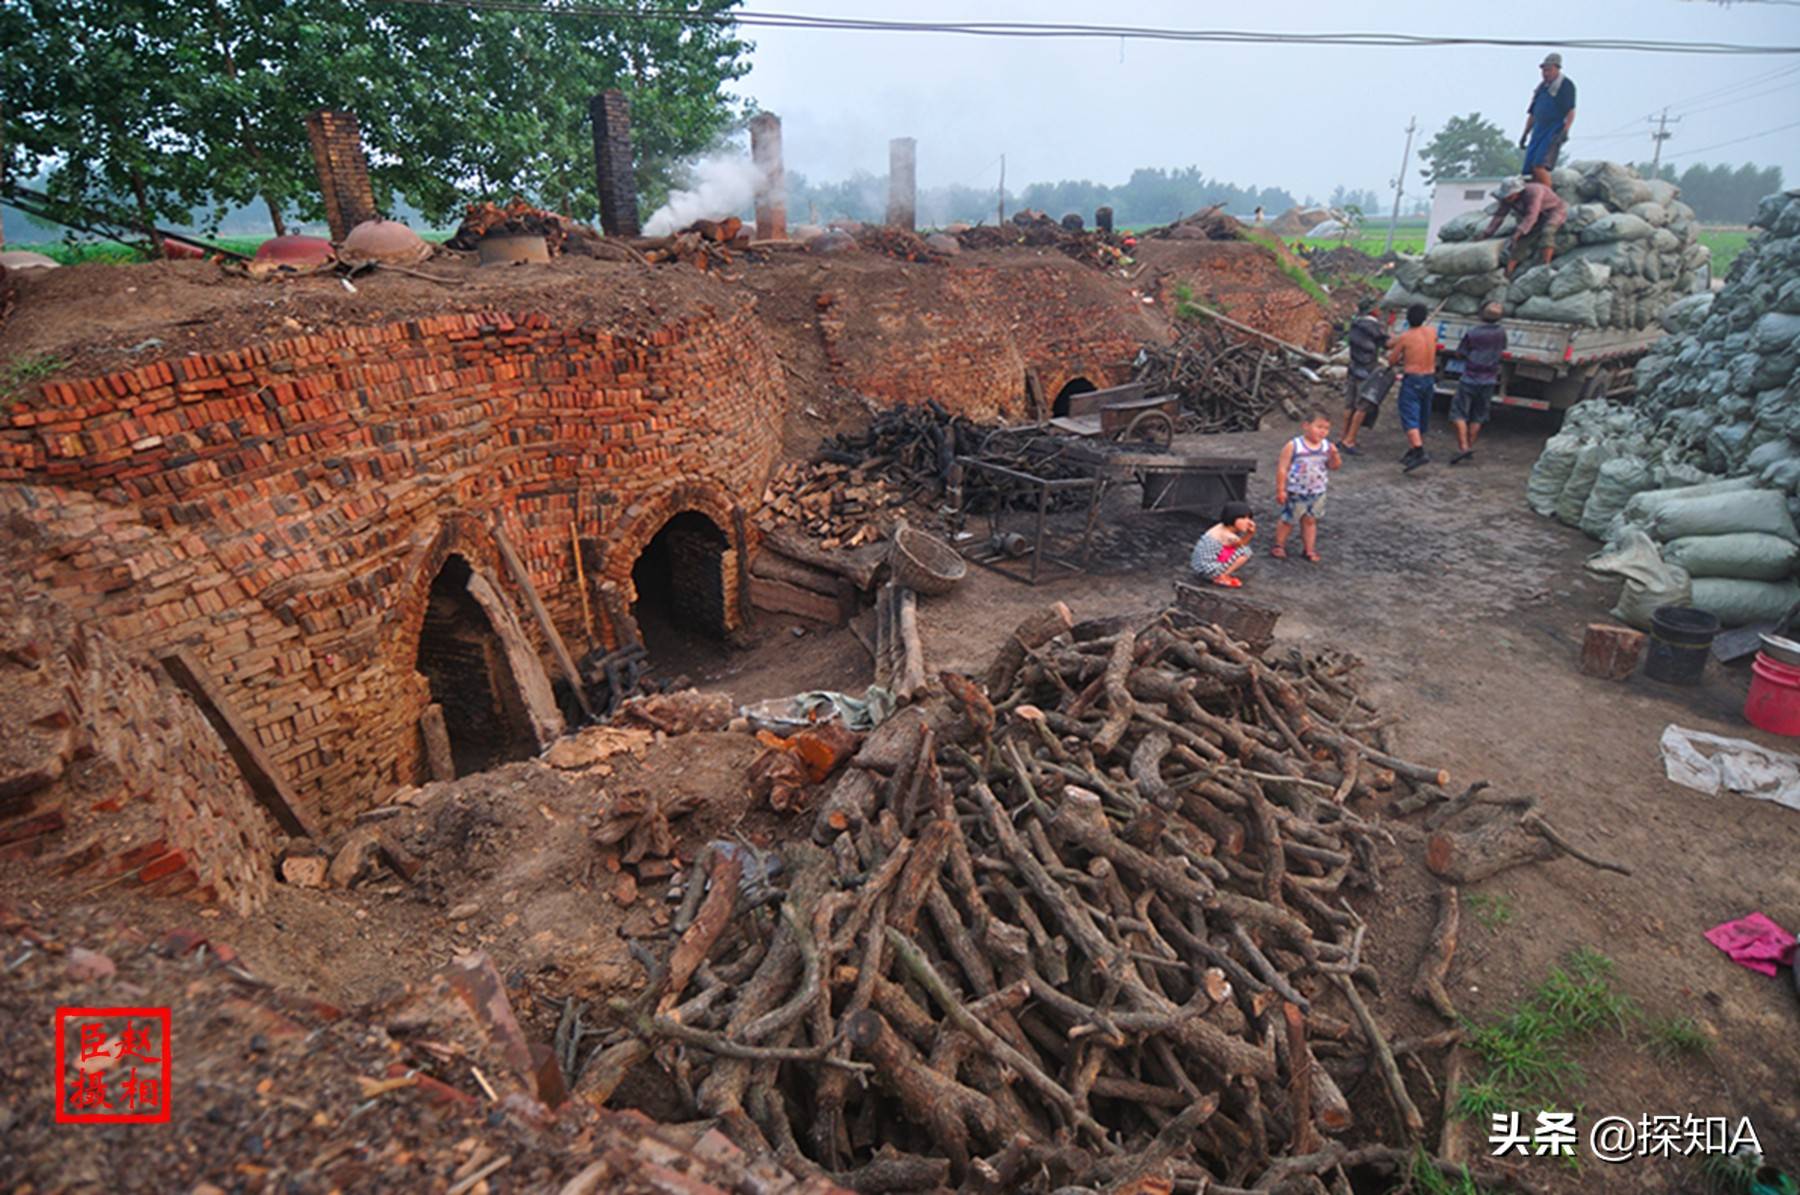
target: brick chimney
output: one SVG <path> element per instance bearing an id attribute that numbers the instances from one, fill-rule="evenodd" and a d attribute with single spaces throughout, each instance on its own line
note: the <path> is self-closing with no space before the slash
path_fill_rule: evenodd
<path id="1" fill-rule="evenodd" d="M 785 200 L 785 180 L 783 162 L 780 118 L 767 112 L 758 115 L 749 122 L 752 158 L 760 174 L 755 200 L 756 238 L 760 240 L 787 240 Z"/>
<path id="2" fill-rule="evenodd" d="M 341 242 L 355 226 L 377 215 L 359 124 L 354 114 L 346 111 L 319 110 L 307 117 L 306 124 L 318 174 L 332 240 Z"/>
<path id="3" fill-rule="evenodd" d="M 593 131 L 597 186 L 600 201 L 602 231 L 609 236 L 636 236 L 640 234 L 630 129 L 630 100 L 621 90 L 611 89 L 591 98 L 589 108 Z"/>
<path id="4" fill-rule="evenodd" d="M 886 217 L 886 225 L 913 230 L 916 222 L 916 141 L 908 136 L 890 140 L 890 194 Z"/>

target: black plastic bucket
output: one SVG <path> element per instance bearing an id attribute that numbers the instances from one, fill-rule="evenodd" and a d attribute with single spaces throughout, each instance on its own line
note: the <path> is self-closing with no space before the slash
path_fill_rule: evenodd
<path id="1" fill-rule="evenodd" d="M 1651 679 L 1668 683 L 1693 685 L 1700 682 L 1713 641 L 1720 628 L 1719 619 L 1712 613 L 1687 607 L 1663 606 L 1653 610 L 1651 634 L 1644 673 Z"/>

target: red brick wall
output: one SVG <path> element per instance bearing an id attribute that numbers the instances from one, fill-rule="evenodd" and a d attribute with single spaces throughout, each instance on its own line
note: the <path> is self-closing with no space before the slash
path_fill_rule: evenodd
<path id="1" fill-rule="evenodd" d="M 759 500 L 787 397 L 779 366 L 757 336 L 747 304 L 656 315 L 649 305 L 605 326 L 562 327 L 545 314 L 459 313 L 297 337 L 227 352 L 159 361 L 110 375 L 50 382 L 0 412 L 0 516 L 20 541 L 34 580 L 132 647 L 190 644 L 314 812 L 343 816 L 418 774 L 417 718 L 428 692 L 413 665 L 427 591 L 441 561 L 455 550 L 509 595 L 529 635 L 541 636 L 500 558 L 491 529 L 502 527 L 575 655 L 590 647 L 576 586 L 571 527 L 600 549 L 590 573 L 601 642 L 613 643 L 612 617 L 630 607 L 635 556 L 669 517 L 688 509 L 707 514 L 739 548 L 738 510 Z M 735 581 L 735 551 L 727 554 L 728 585 Z"/>
<path id="2" fill-rule="evenodd" d="M 1046 407 L 1067 380 L 1083 375 L 1101 387 L 1128 379 L 1129 361 L 1145 342 L 1167 340 L 1167 326 L 1119 281 L 1055 254 L 1034 263 L 918 265 L 845 280 L 820 294 L 818 319 L 835 384 L 877 400 L 916 403 L 935 400 L 950 410 L 982 420 L 1017 421 L 1028 417 L 1026 376 L 1029 370 Z"/>
<path id="3" fill-rule="evenodd" d="M 203 714 L 150 659 L 124 649 L 92 625 L 79 625 L 67 609 L 43 593 L 31 592 L 12 569 L 20 562 L 0 552 L 0 651 L 0 717 L 8 737 L 0 762 L 0 856 L 53 859 L 56 871 L 103 877 L 109 885 L 140 886 L 165 895 L 186 893 L 244 914 L 253 911 L 268 893 L 274 824 L 255 802 L 231 758 Z"/>

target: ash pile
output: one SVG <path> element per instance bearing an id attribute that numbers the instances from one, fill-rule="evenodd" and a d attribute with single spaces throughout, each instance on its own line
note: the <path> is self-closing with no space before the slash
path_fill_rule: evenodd
<path id="1" fill-rule="evenodd" d="M 1395 282 L 1382 301 L 1383 308 L 1399 311 L 1415 301 L 1459 315 L 1474 316 L 1486 302 L 1500 302 L 1509 317 L 1585 326 L 1640 330 L 1651 327 L 1672 300 L 1705 289 L 1711 252 L 1697 241 L 1698 227 L 1693 210 L 1679 199 L 1679 187 L 1662 179 L 1643 180 L 1630 167 L 1598 161 L 1578 162 L 1552 172 L 1553 189 L 1569 208 L 1568 220 L 1554 235 L 1555 259 L 1548 265 L 1530 263 L 1541 251 L 1543 231 L 1536 230 L 1522 243 L 1520 265 L 1510 281 L 1505 275 L 1506 242 L 1517 222 L 1509 215 L 1494 239 L 1480 239 L 1498 205 L 1449 220 L 1439 231 L 1440 242 L 1420 258 L 1403 258 L 1395 269 Z"/>

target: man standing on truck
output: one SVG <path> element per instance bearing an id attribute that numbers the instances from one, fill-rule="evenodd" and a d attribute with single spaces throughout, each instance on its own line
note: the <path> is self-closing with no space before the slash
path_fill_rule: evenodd
<path id="1" fill-rule="evenodd" d="M 1519 144 L 1525 155 L 1522 171 L 1546 186 L 1551 184 L 1550 171 L 1555 167 L 1561 148 L 1566 140 L 1575 115 L 1576 88 L 1573 82 L 1562 74 L 1562 59 L 1560 53 L 1551 52 L 1540 63 L 1541 79 L 1528 106 L 1528 119 Z"/>
<path id="2" fill-rule="evenodd" d="M 1482 427 L 1490 420 L 1491 401 L 1498 386 L 1501 361 L 1507 342 L 1507 334 L 1501 326 L 1503 306 L 1496 302 L 1488 302 L 1480 311 L 1481 322 L 1465 332 L 1456 350 L 1464 366 L 1448 412 L 1458 441 L 1458 450 L 1448 462 L 1454 466 L 1471 459 Z"/>
<path id="3" fill-rule="evenodd" d="M 1509 177 L 1493 193 L 1498 201 L 1498 208 L 1480 239 L 1487 239 L 1495 234 L 1509 214 L 1516 214 L 1517 224 L 1507 243 L 1505 273 L 1510 278 L 1518 266 L 1521 247 L 1528 236 L 1537 231 L 1543 247 L 1543 264 L 1549 265 L 1555 253 L 1555 234 L 1569 218 L 1567 205 L 1548 184 Z"/>
<path id="4" fill-rule="evenodd" d="M 1356 319 L 1352 321 L 1347 334 L 1349 360 L 1346 375 L 1345 408 L 1345 430 L 1339 446 L 1346 454 L 1359 455 L 1361 451 L 1356 444 L 1358 434 L 1368 417 L 1378 409 L 1378 400 L 1371 401 L 1361 393 L 1377 366 L 1388 339 L 1385 327 L 1374 315 L 1375 300 L 1366 298 L 1359 301 Z"/>

